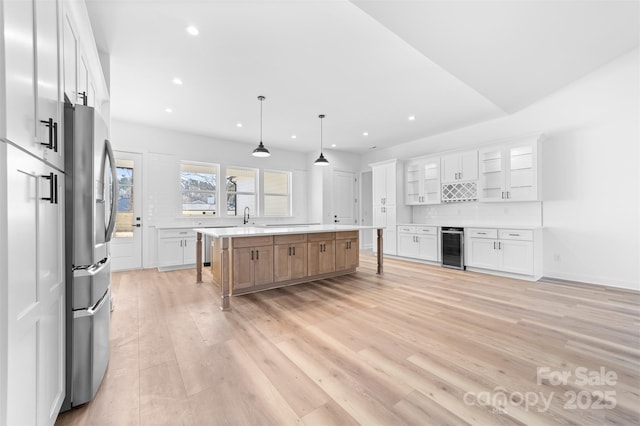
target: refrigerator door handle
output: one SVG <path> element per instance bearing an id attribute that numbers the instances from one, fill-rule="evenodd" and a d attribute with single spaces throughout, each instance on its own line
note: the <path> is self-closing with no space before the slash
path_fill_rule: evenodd
<path id="1" fill-rule="evenodd" d="M 78 277 L 89 276 L 94 276 L 98 274 L 104 270 L 110 263 L 112 259 L 108 258 L 102 262 L 85 269 L 78 269 L 74 271 L 74 275 Z"/>
<path id="2" fill-rule="evenodd" d="M 108 225 L 106 231 L 105 242 L 109 242 L 111 239 L 113 231 L 115 226 L 117 210 L 117 198 L 118 194 L 117 181 L 116 166 L 115 159 L 111 145 L 109 140 L 105 139 L 105 149 L 110 165 L 112 176 L 113 181 L 112 185 L 111 208 L 111 212 Z"/>
<path id="3" fill-rule="evenodd" d="M 73 312 L 73 318 L 80 318 L 90 316 L 94 316 L 96 312 L 98 312 L 102 307 L 107 300 L 110 300 L 109 293 L 108 291 L 101 299 L 97 304 L 92 307 L 85 310 L 79 310 Z"/>

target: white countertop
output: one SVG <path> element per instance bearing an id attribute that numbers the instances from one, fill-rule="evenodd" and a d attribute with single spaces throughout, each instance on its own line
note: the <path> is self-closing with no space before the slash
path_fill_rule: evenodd
<path id="1" fill-rule="evenodd" d="M 428 223 L 408 223 L 398 224 L 398 226 L 424 226 L 451 227 L 474 228 L 508 229 L 536 230 L 543 228 L 540 226 L 524 225 L 484 222 L 472 222 L 464 220 L 458 221 L 436 221 Z"/>
<path id="2" fill-rule="evenodd" d="M 215 237 L 238 237 L 261 236 L 288 234 L 299 234 L 329 232 L 354 231 L 378 229 L 380 227 L 372 226 L 342 225 L 299 225 L 297 226 L 240 226 L 233 228 L 193 228 L 194 231 L 207 235 Z"/>

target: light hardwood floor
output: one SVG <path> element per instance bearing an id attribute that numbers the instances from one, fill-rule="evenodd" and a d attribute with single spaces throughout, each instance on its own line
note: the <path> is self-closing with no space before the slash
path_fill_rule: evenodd
<path id="1" fill-rule="evenodd" d="M 597 286 L 541 282 L 534 283 L 386 258 L 384 276 L 375 275 L 375 257 L 363 253 L 358 274 L 232 298 L 232 311 L 219 311 L 219 292 L 211 283 L 195 284 L 195 269 L 162 273 L 152 270 L 113 273 L 113 287 L 116 304 L 112 315 L 111 358 L 107 374 L 94 402 L 59 416 L 57 425 L 112 424 L 340 425 L 551 424 L 640 424 L 640 293 Z M 553 382 L 561 373 L 570 374 L 565 383 Z M 595 382 L 603 371 L 607 381 Z M 593 382 L 581 384 L 586 374 Z"/>

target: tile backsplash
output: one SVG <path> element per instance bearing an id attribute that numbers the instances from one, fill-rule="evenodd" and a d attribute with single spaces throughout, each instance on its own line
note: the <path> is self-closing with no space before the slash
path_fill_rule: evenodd
<path id="1" fill-rule="evenodd" d="M 412 207 L 412 222 L 423 224 L 442 224 L 452 226 L 483 226 L 542 226 L 542 202 L 487 203 L 472 202 L 455 203 Z"/>

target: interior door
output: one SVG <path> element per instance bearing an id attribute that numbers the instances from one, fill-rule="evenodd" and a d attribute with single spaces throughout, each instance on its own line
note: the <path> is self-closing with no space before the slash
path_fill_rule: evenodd
<path id="1" fill-rule="evenodd" d="M 141 167 L 141 154 L 135 153 L 115 151 L 116 165 L 116 178 L 118 185 L 118 192 L 116 202 L 117 208 L 115 226 L 111 242 L 112 270 L 138 269 L 142 267 L 142 233 L 141 219 L 142 209 L 141 202 L 142 198 L 141 191 L 142 172 Z"/>
<path id="2" fill-rule="evenodd" d="M 334 223 L 339 224 L 352 225 L 357 223 L 356 216 L 356 208 L 355 185 L 356 181 L 354 172 L 334 171 L 333 174 L 332 202 L 333 210 L 333 219 Z"/>

